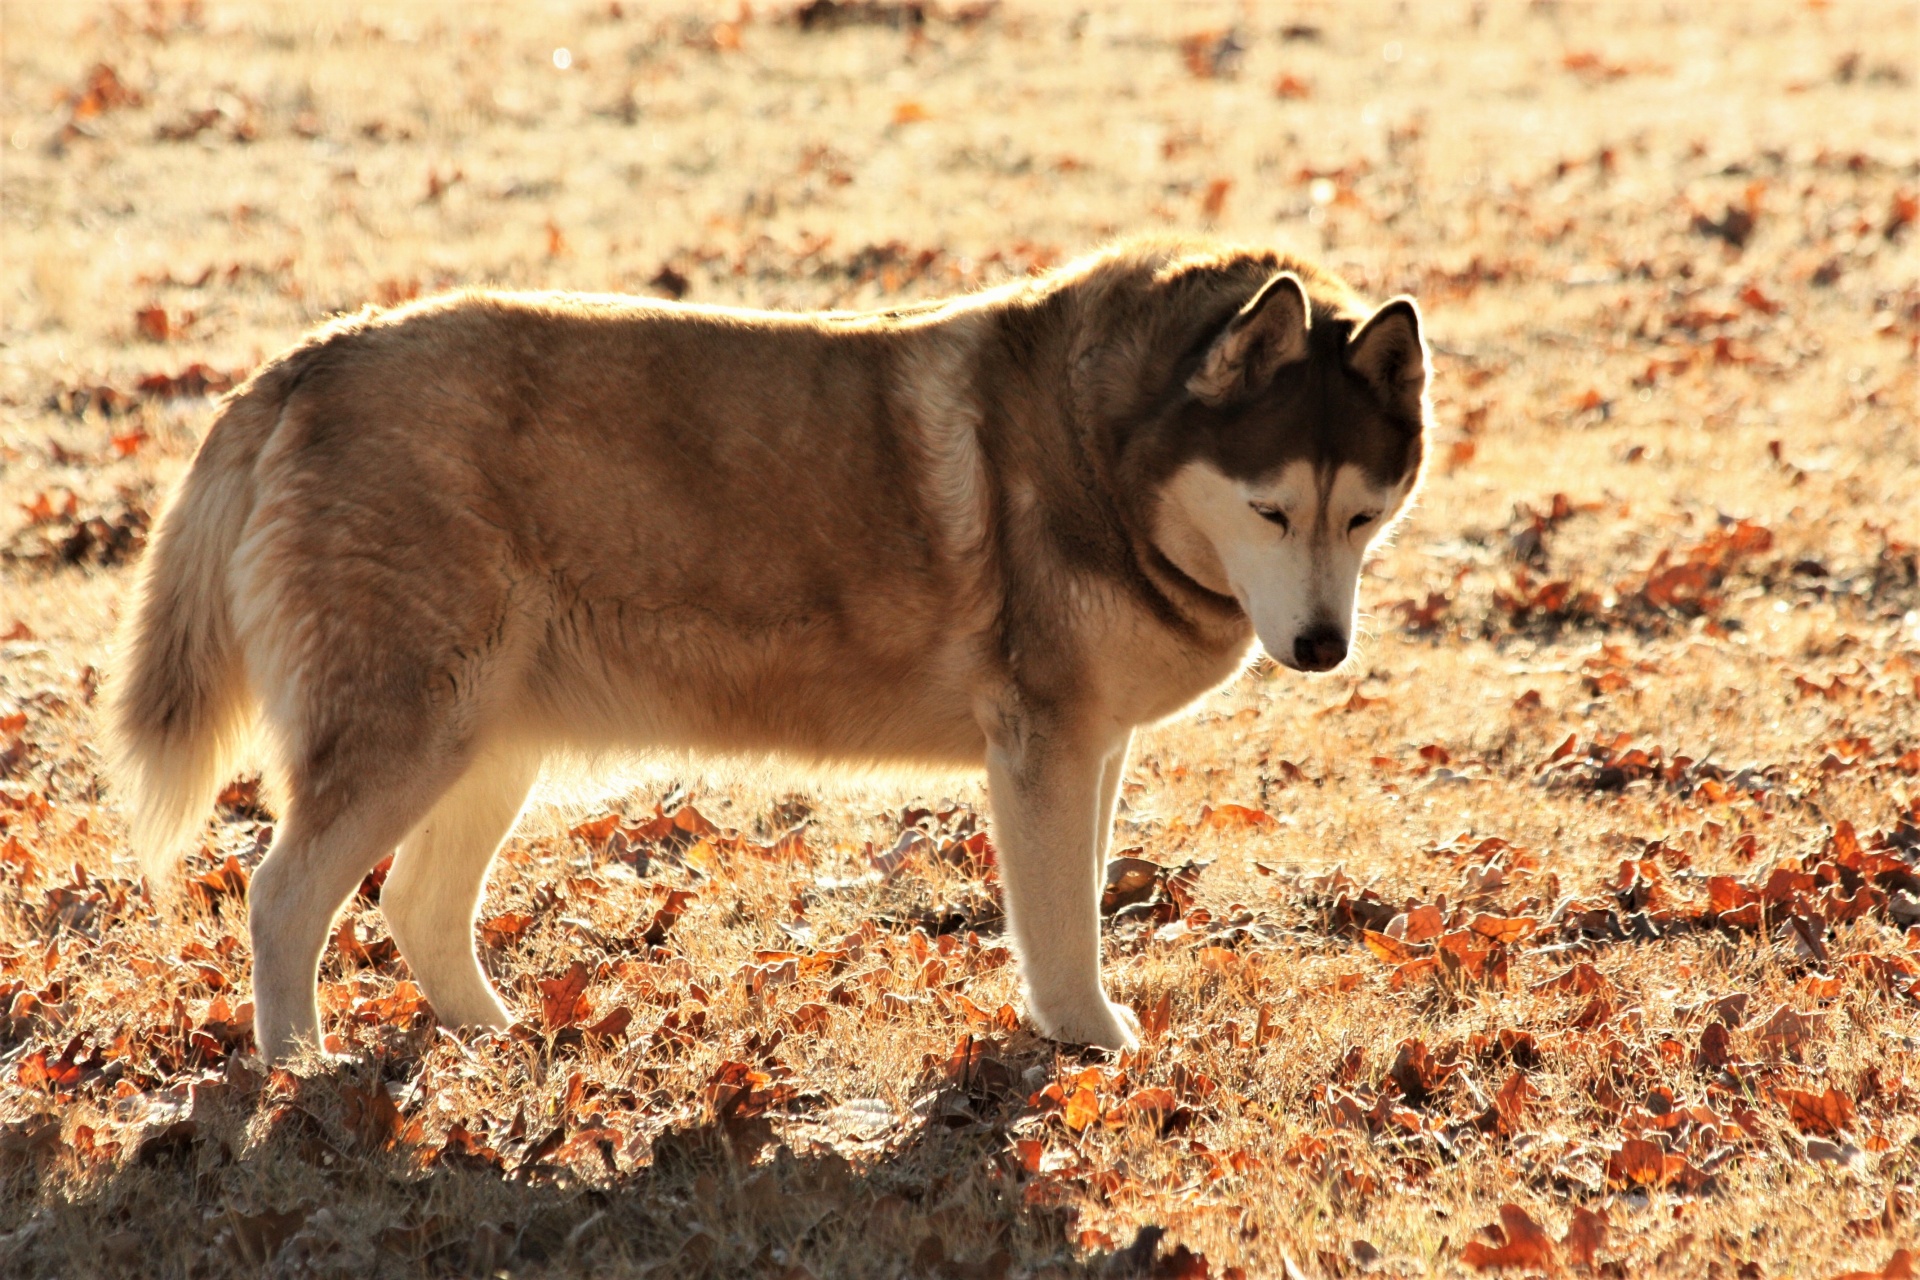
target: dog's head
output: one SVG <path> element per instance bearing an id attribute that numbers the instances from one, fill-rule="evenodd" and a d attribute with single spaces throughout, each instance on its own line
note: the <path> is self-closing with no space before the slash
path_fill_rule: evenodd
<path id="1" fill-rule="evenodd" d="M 1355 624 L 1358 580 L 1364 555 L 1404 510 L 1419 477 L 1425 419 L 1428 357 L 1418 309 L 1410 298 L 1395 298 L 1362 319 L 1313 304 L 1299 276 L 1279 271 L 1212 337 L 1187 377 L 1171 435 L 1180 442 L 1178 459 L 1159 488 L 1152 518 L 1154 543 L 1176 568 L 1209 590 L 1238 599 L 1270 657 L 1296 670 L 1328 671 L 1346 659 Z"/>

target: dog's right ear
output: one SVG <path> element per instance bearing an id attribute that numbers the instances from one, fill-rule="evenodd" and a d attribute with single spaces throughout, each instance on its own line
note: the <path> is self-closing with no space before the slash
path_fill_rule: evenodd
<path id="1" fill-rule="evenodd" d="M 1265 387 L 1281 367 L 1307 358 L 1310 309 L 1304 286 L 1296 274 L 1284 272 L 1274 275 L 1230 321 L 1212 343 L 1200 365 L 1187 382 L 1187 389 L 1203 403 L 1220 406 L 1252 394 Z"/>

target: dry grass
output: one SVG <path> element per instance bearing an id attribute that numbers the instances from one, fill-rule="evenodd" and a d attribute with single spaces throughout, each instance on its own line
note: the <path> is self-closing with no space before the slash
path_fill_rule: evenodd
<path id="1" fill-rule="evenodd" d="M 1899 1275 L 1920 1171 L 1916 888 L 1920 668 L 1916 27 L 1914 3 L 1144 6 L 1084 13 L 1028 2 L 913 24 L 802 29 L 786 6 L 675 12 L 629 2 L 504 7 L 7 4 L 0 114 L 0 593 L 0 1270 L 8 1274 L 999 1276 L 1462 1274 L 1493 1266 L 1672 1276 Z M 213 389 L 332 310 L 472 281 L 632 290 L 802 307 L 920 298 L 1042 266 L 1120 231 L 1209 227 L 1320 252 L 1371 293 L 1416 292 L 1438 343 L 1439 455 L 1417 517 L 1368 582 L 1375 632 L 1354 675 L 1323 682 L 1259 672 L 1143 740 L 1117 843 L 1206 869 L 1114 920 L 1107 962 L 1117 996 L 1166 1021 L 1137 1058 L 1072 1057 L 1003 1022 L 1016 987 L 996 932 L 990 875 L 940 858 L 984 804 L 976 781 L 835 781 L 661 775 L 624 798 L 617 842 L 553 816 L 513 839 L 489 892 L 490 964 L 529 1022 L 499 1037 L 433 1031 L 367 899 L 324 973 L 331 1026 L 364 1065 L 332 1076 L 261 1075 L 243 1052 L 248 955 L 238 907 L 269 816 L 230 804 L 193 869 L 202 890 L 157 915 L 125 864 L 121 822 L 97 785 L 90 695 L 146 510 L 188 459 Z M 645 820 L 669 798 L 740 834 L 656 839 Z M 868 873 L 919 808 L 931 837 L 886 878 Z M 656 947 L 640 936 L 677 889 L 696 893 Z M 755 852 L 804 816 L 803 848 Z"/>

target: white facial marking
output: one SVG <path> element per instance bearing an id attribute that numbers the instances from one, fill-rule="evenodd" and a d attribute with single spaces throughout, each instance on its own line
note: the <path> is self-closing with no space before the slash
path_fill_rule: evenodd
<path id="1" fill-rule="evenodd" d="M 1326 670 L 1345 658 L 1353 633 L 1359 575 L 1367 547 L 1388 527 L 1408 496 L 1412 478 L 1392 489 L 1380 489 L 1359 466 L 1343 465 L 1329 478 L 1302 460 L 1252 482 L 1233 479 L 1209 463 L 1195 461 L 1176 473 L 1165 487 L 1155 541 L 1173 564 L 1211 590 L 1235 596 L 1249 615 L 1264 648 L 1274 660 L 1295 669 Z"/>

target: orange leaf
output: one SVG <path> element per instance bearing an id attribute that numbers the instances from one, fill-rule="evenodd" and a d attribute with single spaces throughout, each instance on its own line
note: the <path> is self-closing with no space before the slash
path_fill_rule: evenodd
<path id="1" fill-rule="evenodd" d="M 1494 1108 L 1503 1131 L 1509 1133 L 1517 1132 L 1523 1123 L 1527 1107 L 1543 1095 L 1531 1085 L 1523 1071 L 1514 1070 L 1496 1093 Z"/>
<path id="2" fill-rule="evenodd" d="M 1505 917 L 1484 913 L 1474 915 L 1468 926 L 1473 932 L 1505 945 L 1514 945 L 1532 933 L 1537 922 L 1529 917 Z"/>
<path id="3" fill-rule="evenodd" d="M 1216 807 L 1205 807 L 1199 820 L 1202 826 L 1218 830 L 1234 830 L 1251 828 L 1258 830 L 1277 829 L 1278 821 L 1265 811 L 1233 803 L 1227 803 Z"/>
<path id="4" fill-rule="evenodd" d="M 1559 974 L 1535 984 L 1530 989 L 1534 994 L 1552 993 L 1585 995 L 1612 993 L 1612 984 L 1589 962 L 1580 962 Z"/>
<path id="5" fill-rule="evenodd" d="M 1902 1248 L 1895 1251 L 1883 1267 L 1876 1271 L 1851 1271 L 1837 1274 L 1829 1280 L 1913 1280 L 1915 1255 L 1908 1249 Z"/>
<path id="6" fill-rule="evenodd" d="M 1370 929 L 1364 929 L 1362 935 L 1363 944 L 1380 960 L 1390 963 L 1406 963 L 1427 957 L 1427 948 L 1415 946 L 1387 934 Z"/>
<path id="7" fill-rule="evenodd" d="M 582 823 L 570 829 L 569 836 L 596 847 L 606 844 L 621 824 L 622 819 L 619 814 L 610 813 L 599 818 Z"/>
<path id="8" fill-rule="evenodd" d="M 483 922 L 479 926 L 483 941 L 490 947 L 503 947 L 520 938 L 532 924 L 532 917 L 523 913 L 506 912 Z"/>
<path id="9" fill-rule="evenodd" d="M 135 314 L 136 331 L 142 336 L 152 341 L 161 342 L 168 340 L 172 336 L 174 328 L 168 314 L 163 307 L 155 305 L 138 310 Z"/>
<path id="10" fill-rule="evenodd" d="M 1324 707 L 1314 713 L 1316 717 L 1323 717 L 1343 712 L 1356 712 L 1384 704 L 1389 700 L 1385 697 L 1370 697 L 1363 695 L 1356 686 L 1346 701 Z"/>
<path id="11" fill-rule="evenodd" d="M 1395 990 L 1400 990 L 1418 981 L 1434 978 L 1440 972 L 1441 962 L 1436 956 L 1426 956 L 1398 966 L 1390 976 L 1390 987 Z"/>
<path id="12" fill-rule="evenodd" d="M 1496 1246 L 1470 1240 L 1462 1250 L 1460 1261 L 1482 1270 L 1509 1267 L 1532 1267 L 1550 1271 L 1557 1270 L 1558 1262 L 1553 1242 L 1544 1229 L 1518 1206 L 1508 1203 L 1499 1207 L 1501 1243 Z"/>
<path id="13" fill-rule="evenodd" d="M 1217 219 L 1223 211 L 1228 196 L 1233 185 L 1233 180 L 1229 178 L 1215 178 L 1209 182 L 1203 195 L 1201 204 L 1204 216 L 1210 219 Z"/>
<path id="14" fill-rule="evenodd" d="M 1197 957 L 1202 968 L 1208 972 L 1225 975 L 1236 972 L 1245 967 L 1246 961 L 1240 954 L 1228 948 L 1216 946 L 1207 946 L 1200 950 Z"/>
<path id="15" fill-rule="evenodd" d="M 1171 1027 L 1171 1003 L 1170 992 L 1166 992 L 1155 1004 L 1149 1006 L 1140 1016 L 1141 1034 L 1150 1040 L 1165 1036 Z"/>
<path id="16" fill-rule="evenodd" d="M 1851 1098 L 1830 1086 L 1822 1095 L 1791 1089 L 1778 1090 L 1776 1097 L 1787 1104 L 1791 1121 L 1800 1132 L 1821 1134 L 1831 1136 L 1839 1134 L 1853 1123 L 1855 1116 L 1854 1104 Z"/>
<path id="17" fill-rule="evenodd" d="M 1609 1154 L 1605 1174 L 1608 1185 L 1613 1188 L 1656 1187 L 1663 1185 L 1666 1179 L 1666 1153 L 1656 1142 L 1639 1138 L 1627 1138 L 1620 1148 Z"/>
<path id="18" fill-rule="evenodd" d="M 1093 1089 L 1083 1084 L 1077 1087 L 1066 1099 L 1064 1119 L 1068 1129 L 1079 1133 L 1100 1118 L 1100 1108 L 1097 1095 Z"/>
<path id="19" fill-rule="evenodd" d="M 1424 904 L 1407 911 L 1403 941 L 1415 944 L 1428 941 L 1445 932 L 1445 917 L 1434 904 Z"/>

